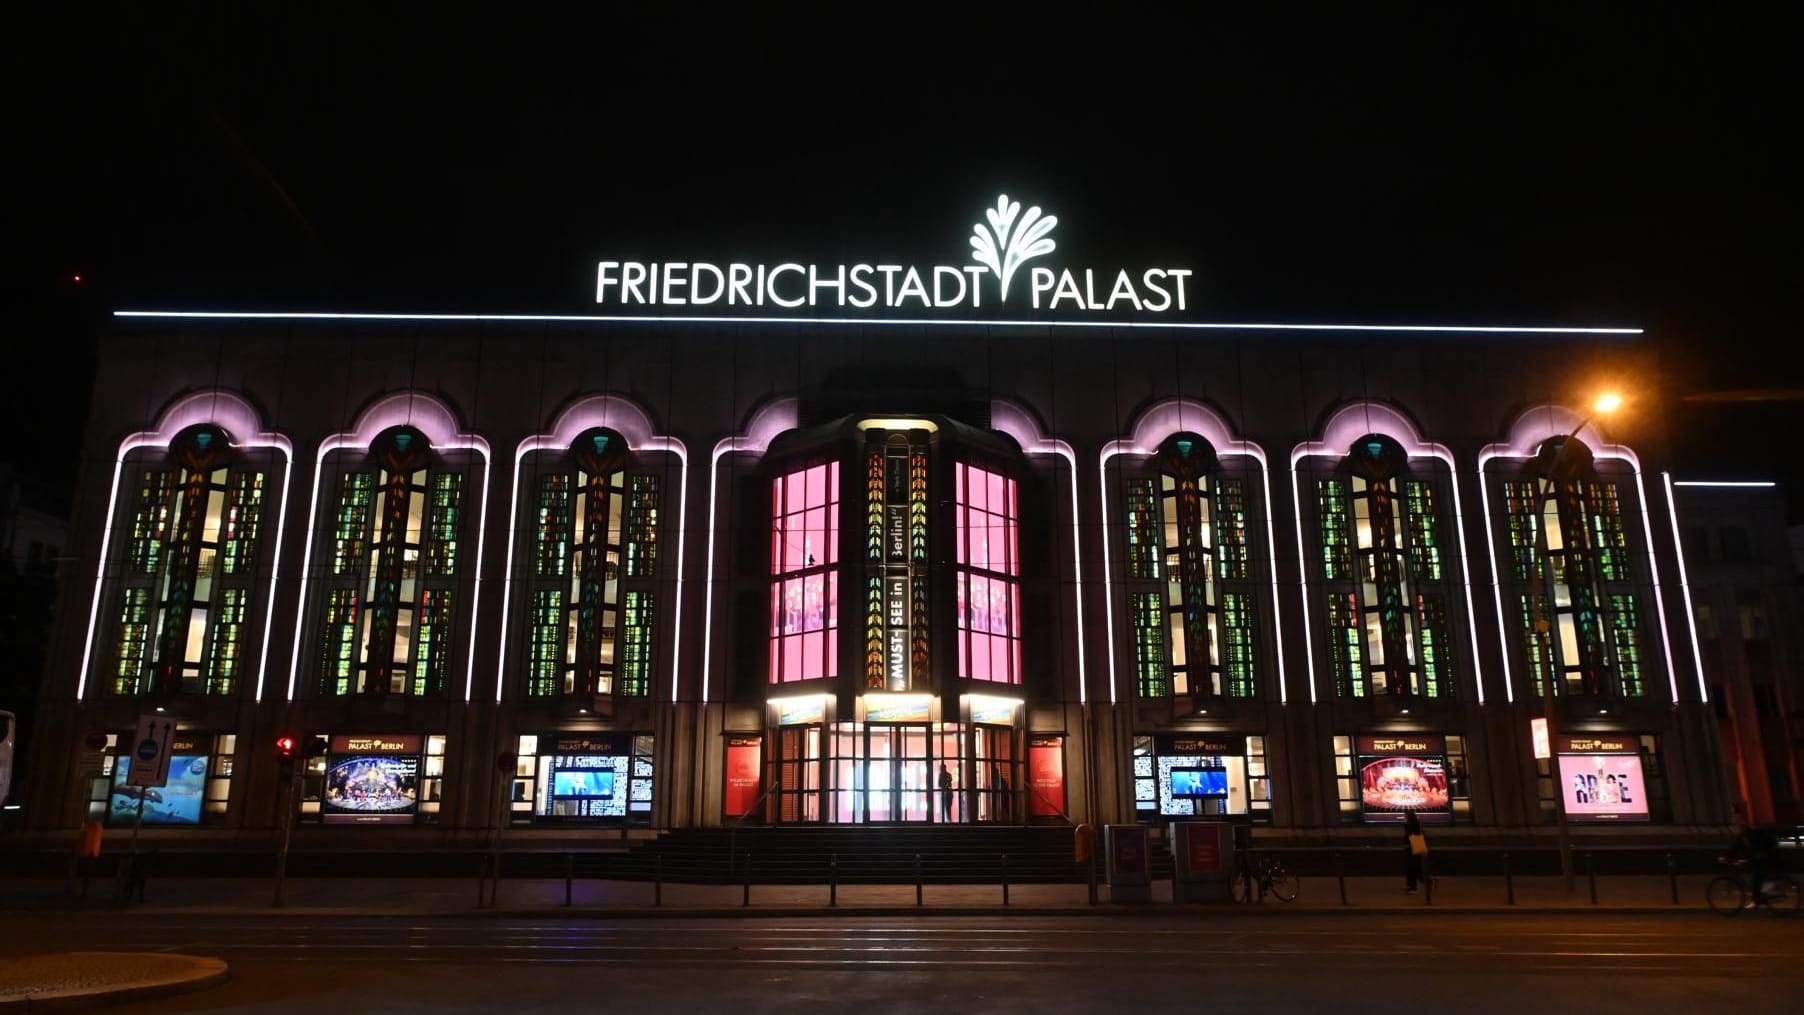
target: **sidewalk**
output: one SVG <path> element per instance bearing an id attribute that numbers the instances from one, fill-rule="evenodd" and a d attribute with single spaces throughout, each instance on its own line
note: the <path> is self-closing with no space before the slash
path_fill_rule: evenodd
<path id="1" fill-rule="evenodd" d="M 289 880 L 283 910 L 271 909 L 272 882 L 267 879 L 153 879 L 138 912 L 208 914 L 472 915 L 646 916 L 655 915 L 825 915 L 833 912 L 912 911 L 917 909 L 914 885 L 841 885 L 834 900 L 828 885 L 751 885 L 748 906 L 744 886 L 665 884 L 660 890 L 646 882 L 579 880 L 571 883 L 571 907 L 566 908 L 563 880 L 503 879 L 495 908 L 479 908 L 477 879 L 379 879 L 319 878 Z M 1597 905 L 1591 903 L 1589 881 L 1580 875 L 1569 895 L 1559 877 L 1518 877 L 1513 880 L 1513 906 L 1503 877 L 1441 878 L 1432 893 L 1405 894 L 1401 878 L 1346 878 L 1346 906 L 1335 878 L 1303 878 L 1296 902 L 1209 906 L 1226 913 L 1341 912 L 1705 912 L 1704 891 L 1710 875 L 1678 877 L 1679 905 L 1672 903 L 1672 885 L 1665 876 L 1619 876 L 1596 879 Z M 1108 886 L 1098 886 L 1099 906 L 1090 906 L 1085 885 L 1011 885 L 1005 910 L 1002 885 L 924 885 L 919 909 L 937 914 L 1148 912 L 1170 909 L 1173 886 L 1161 881 L 1152 886 L 1153 904 L 1110 904 Z M 61 881 L 50 879 L 0 879 L 0 912 L 114 910 L 115 882 L 96 879 L 86 900 L 65 898 Z"/>
<path id="2" fill-rule="evenodd" d="M 217 959 L 159 953 L 69 952 L 0 960 L 0 1012 L 69 1011 L 204 989 L 224 982 L 228 975 L 226 963 Z"/>

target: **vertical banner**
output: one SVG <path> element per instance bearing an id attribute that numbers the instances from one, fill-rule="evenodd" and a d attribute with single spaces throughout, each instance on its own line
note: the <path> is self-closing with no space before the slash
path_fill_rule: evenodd
<path id="1" fill-rule="evenodd" d="M 1030 817 L 1061 817 L 1066 811 L 1066 797 L 1063 738 L 1056 736 L 1033 736 L 1030 741 L 1028 753 L 1029 782 L 1032 789 L 1028 806 Z"/>
<path id="2" fill-rule="evenodd" d="M 751 813 L 762 795 L 762 736 L 728 736 L 726 744 L 726 763 L 724 805 L 724 815 L 729 818 L 742 817 Z"/>

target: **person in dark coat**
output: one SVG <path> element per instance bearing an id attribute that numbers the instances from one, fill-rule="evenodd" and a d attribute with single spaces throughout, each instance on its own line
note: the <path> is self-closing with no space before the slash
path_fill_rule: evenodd
<path id="1" fill-rule="evenodd" d="M 1406 859 L 1406 888 L 1409 893 L 1415 893 L 1419 884 L 1425 881 L 1426 836 L 1417 814 L 1413 811 L 1407 811 L 1404 822 Z M 1424 849 L 1418 853 L 1416 845 L 1419 840 Z"/>

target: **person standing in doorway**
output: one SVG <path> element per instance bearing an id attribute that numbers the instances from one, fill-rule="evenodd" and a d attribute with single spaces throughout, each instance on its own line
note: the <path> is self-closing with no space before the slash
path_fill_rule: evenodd
<path id="1" fill-rule="evenodd" d="M 1412 810 L 1405 812 L 1404 822 L 1406 853 L 1406 884 L 1407 892 L 1412 894 L 1417 891 L 1418 884 L 1426 880 L 1425 865 L 1428 848 L 1427 839 L 1417 814 Z"/>
<path id="2" fill-rule="evenodd" d="M 953 778 L 946 763 L 942 761 L 938 781 L 941 797 L 942 820 L 948 823 L 952 822 L 953 804 Z"/>

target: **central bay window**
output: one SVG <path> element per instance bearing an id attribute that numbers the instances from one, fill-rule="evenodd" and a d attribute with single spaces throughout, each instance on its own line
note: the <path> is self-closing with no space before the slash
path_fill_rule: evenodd
<path id="1" fill-rule="evenodd" d="M 1437 698 L 1454 694 L 1449 605 L 1454 592 L 1452 566 L 1442 560 L 1443 502 L 1437 477 L 1415 469 L 1401 447 L 1390 438 L 1373 434 L 1359 439 L 1333 476 L 1317 482 L 1319 545 L 1329 652 L 1336 694 L 1342 697 L 1393 696 Z"/>
<path id="2" fill-rule="evenodd" d="M 366 459 L 339 473 L 324 587 L 324 622 L 320 652 L 322 693 L 327 695 L 378 694 L 440 696 L 446 692 L 461 573 L 467 556 L 462 536 L 467 476 L 441 459 L 423 434 L 409 426 L 384 431 L 372 444 Z"/>
<path id="3" fill-rule="evenodd" d="M 124 545 L 113 646 L 105 686 L 112 694 L 230 694 L 238 689 L 248 637 L 246 622 L 256 588 L 254 583 L 265 502 L 266 470 L 245 460 L 221 429 L 207 424 L 184 431 L 170 444 L 168 460 L 142 468 Z"/>
<path id="4" fill-rule="evenodd" d="M 770 589 L 771 619 L 770 627 L 769 680 L 772 684 L 838 677 L 838 629 L 840 469 L 838 461 L 794 470 L 771 480 Z"/>
<path id="5" fill-rule="evenodd" d="M 1011 684 L 1021 684 L 1019 520 L 1017 481 L 1001 474 L 959 461 L 954 466 L 954 536 L 956 543 L 956 632 L 959 677 Z"/>
<path id="6" fill-rule="evenodd" d="M 623 437 L 609 430 L 591 430 L 579 436 L 563 459 L 538 475 L 526 585 L 528 638 L 528 693 L 534 696 L 587 695 L 647 696 L 650 692 L 659 540 L 660 476 L 639 471 Z"/>
<path id="7" fill-rule="evenodd" d="M 1126 480 L 1126 584 L 1135 642 L 1135 669 L 1138 695 L 1144 699 L 1178 696 L 1251 697 L 1256 694 L 1253 621 L 1254 589 L 1250 586 L 1245 482 L 1222 473 L 1213 447 L 1199 435 L 1184 433 L 1167 438 L 1152 459 L 1147 474 Z"/>

